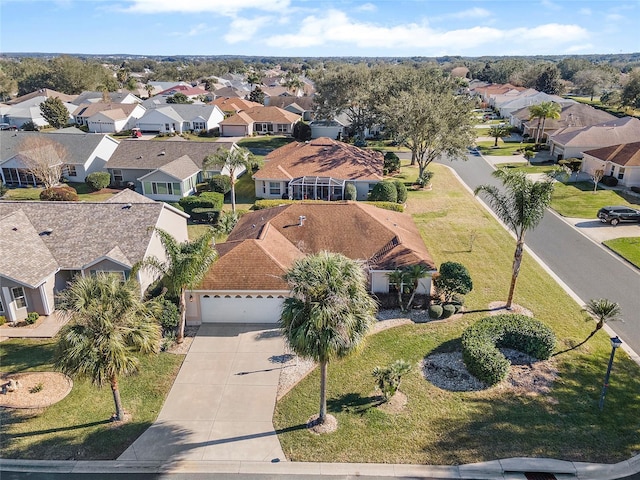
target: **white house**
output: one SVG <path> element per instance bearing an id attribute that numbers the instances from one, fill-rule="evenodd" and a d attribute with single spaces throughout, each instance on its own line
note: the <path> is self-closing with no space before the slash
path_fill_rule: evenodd
<path id="1" fill-rule="evenodd" d="M 583 161 L 581 170 L 592 176 L 596 170 L 602 170 L 605 175 L 616 177 L 620 185 L 629 187 L 634 186 L 640 187 L 640 141 L 630 143 L 615 145 L 592 150 L 583 151 Z"/>
<path id="2" fill-rule="evenodd" d="M 225 116 L 221 109 L 215 105 L 197 104 L 168 104 L 152 108 L 147 109 L 143 116 L 136 122 L 136 126 L 143 131 L 162 133 L 174 133 L 179 134 L 189 131 L 193 131 L 197 132 L 217 128 Z"/>

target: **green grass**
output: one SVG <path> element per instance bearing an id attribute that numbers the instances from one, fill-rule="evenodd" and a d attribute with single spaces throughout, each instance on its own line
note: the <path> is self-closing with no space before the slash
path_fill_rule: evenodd
<path id="1" fill-rule="evenodd" d="M 7 458 L 68 460 L 73 459 L 115 459 L 155 420 L 183 360 L 183 356 L 163 353 L 153 356 L 142 357 L 139 373 L 132 377 L 120 379 L 120 390 L 125 411 L 131 414 L 131 421 L 119 426 L 111 425 L 109 419 L 114 410 L 112 395 L 109 387 L 98 388 L 86 380 L 75 380 L 71 393 L 61 401 L 44 409 L 34 410 L 1 409 L 2 431 L 0 437 L 0 456 Z M 51 371 L 55 344 L 50 340 L 13 339 L 0 343 L 0 363 L 3 372 Z M 45 382 L 44 391 L 48 388 Z"/>
<path id="2" fill-rule="evenodd" d="M 88 185 L 83 182 L 70 182 L 67 184 L 77 190 L 79 201 L 98 202 L 102 202 L 113 196 L 116 193 L 110 192 L 106 193 L 100 192 L 92 192 Z M 28 188 L 12 188 L 8 190 L 2 198 L 6 200 L 20 201 L 27 200 L 40 200 L 40 194 L 44 188 L 38 187 L 30 187 Z"/>
<path id="3" fill-rule="evenodd" d="M 506 143 L 499 138 L 498 144 L 498 148 L 493 147 L 495 142 L 494 140 L 488 141 L 481 141 L 476 143 L 478 149 L 483 155 L 492 156 L 510 156 L 520 152 L 524 149 L 523 145 L 518 142 L 510 143 Z"/>
<path id="4" fill-rule="evenodd" d="M 502 163 L 493 165 L 497 168 L 507 168 L 522 171 L 528 174 L 547 174 L 557 169 L 557 166 L 553 165 L 533 165 L 525 163 L 519 162 L 515 162 L 511 163 Z"/>
<path id="5" fill-rule="evenodd" d="M 626 237 L 605 241 L 603 243 L 614 252 L 638 268 L 640 268 L 640 237 Z"/>
<path id="6" fill-rule="evenodd" d="M 599 333 L 585 345 L 554 360 L 559 373 L 549 392 L 532 395 L 509 390 L 500 385 L 479 392 L 450 392 L 435 387 L 422 377 L 418 362 L 433 352 L 459 350 L 459 336 L 466 326 L 483 317 L 485 313 L 472 313 L 451 321 L 407 325 L 387 330 L 370 337 L 361 353 L 329 364 L 328 409 L 338 419 L 339 427 L 334 434 L 315 436 L 306 431 L 304 424 L 318 409 L 319 376 L 316 370 L 277 403 L 274 421 L 285 454 L 295 461 L 416 463 L 423 464 L 456 464 L 519 456 L 536 457 L 540 456 L 578 461 L 617 462 L 636 454 L 640 448 L 637 420 L 640 416 L 640 368 L 623 353 L 616 358 L 604 412 L 599 412 L 597 404 L 610 349 L 609 340 L 604 332 Z M 468 268 L 474 281 L 474 289 L 467 297 L 467 309 L 484 309 L 492 301 L 505 299 L 508 290 L 514 241 L 456 180 L 446 168 L 434 164 L 433 190 L 409 192 L 408 207 L 437 265 L 445 261 L 458 261 Z M 525 256 L 516 291 L 515 302 L 533 311 L 536 317 L 552 327 L 558 338 L 558 350 L 577 344 L 589 334 L 595 324 L 583 317 L 578 306 L 530 256 Z M 372 368 L 402 358 L 415 364 L 414 371 L 404 379 L 401 388 L 408 398 L 408 406 L 402 414 L 387 414 L 374 407 Z M 473 233 L 476 237 L 471 249 L 469 240 Z"/>
<path id="7" fill-rule="evenodd" d="M 251 173 L 248 172 L 238 178 L 235 186 L 236 200 L 236 210 L 250 210 L 253 206 L 256 200 L 255 191 L 255 182 L 251 177 Z M 224 210 L 231 210 L 231 201 L 230 194 L 226 194 L 225 199 Z"/>
<path id="8" fill-rule="evenodd" d="M 40 200 L 39 196 L 43 189 L 38 187 L 29 187 L 25 188 L 9 188 L 2 198 L 5 200 L 19 201 L 28 200 Z"/>
<path id="9" fill-rule="evenodd" d="M 572 183 L 556 182 L 551 204 L 551 207 L 561 215 L 566 217 L 575 218 L 596 218 L 598 209 L 604 206 L 611 205 L 633 205 L 628 200 L 617 191 L 599 188 L 594 194 L 592 182 L 576 182 Z M 629 200 L 635 200 L 635 205 L 639 201 L 629 196 Z"/>
<path id="10" fill-rule="evenodd" d="M 246 137 L 237 142 L 239 146 L 247 148 L 255 148 L 276 149 L 294 141 L 293 137 L 283 136 L 274 136 L 266 135 L 264 136 Z"/>

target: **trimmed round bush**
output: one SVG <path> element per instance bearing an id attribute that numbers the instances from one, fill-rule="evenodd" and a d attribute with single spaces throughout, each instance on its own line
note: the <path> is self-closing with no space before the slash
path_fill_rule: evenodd
<path id="1" fill-rule="evenodd" d="M 445 304 L 442 308 L 443 312 L 441 318 L 445 319 L 450 317 L 454 314 L 456 313 L 456 306 L 452 304 Z"/>
<path id="2" fill-rule="evenodd" d="M 357 200 L 357 191 L 356 186 L 352 183 L 348 183 L 345 185 L 344 198 L 346 200 Z"/>
<path id="3" fill-rule="evenodd" d="M 503 314 L 495 316 L 485 317 L 469 327 L 463 332 L 461 341 L 462 345 L 463 360 L 470 373 L 480 380 L 490 385 L 496 384 L 505 378 L 509 370 L 510 363 L 499 350 L 499 348 L 509 348 L 522 352 L 538 359 L 548 359 L 555 348 L 556 339 L 553 331 L 539 320 L 518 314 Z"/>
<path id="4" fill-rule="evenodd" d="M 93 172 L 87 176 L 85 181 L 89 186 L 92 190 L 97 191 L 107 187 L 110 182 L 110 174 L 107 172 Z"/>
<path id="5" fill-rule="evenodd" d="M 618 182 L 618 180 L 616 177 L 608 175 L 609 176 L 606 176 L 602 177 L 601 182 L 602 183 L 607 186 L 612 187 L 617 186 Z"/>
<path id="6" fill-rule="evenodd" d="M 225 175 L 214 175 L 209 181 L 209 187 L 212 192 L 216 192 L 224 194 L 230 192 L 231 188 L 231 180 L 229 176 Z"/>
<path id="7" fill-rule="evenodd" d="M 386 175 L 400 171 L 401 166 L 401 162 L 397 154 L 389 151 L 385 153 L 384 158 L 383 169 L 383 173 Z"/>
<path id="8" fill-rule="evenodd" d="M 397 203 L 402 204 L 406 202 L 408 194 L 406 186 L 402 181 L 398 180 L 397 179 L 394 183 L 396 188 L 397 194 Z"/>
<path id="9" fill-rule="evenodd" d="M 161 301 L 161 310 L 158 317 L 158 320 L 164 331 L 169 331 L 174 329 L 178 326 L 180 318 L 179 310 L 175 303 L 170 300 L 164 297 Z"/>
<path id="10" fill-rule="evenodd" d="M 394 183 L 387 181 L 383 181 L 376 184 L 373 188 L 370 194 L 369 199 L 371 201 L 377 201 L 390 202 L 397 203 L 398 199 L 397 189 Z"/>
<path id="11" fill-rule="evenodd" d="M 443 308 L 442 306 L 438 304 L 433 304 L 435 305 L 430 305 L 428 309 L 428 314 L 430 319 L 440 319 L 443 313 Z"/>
<path id="12" fill-rule="evenodd" d="M 77 192 L 73 187 L 67 186 L 62 186 L 60 187 L 53 187 L 45 189 L 41 192 L 39 196 L 41 201 L 78 201 L 79 199 Z"/>

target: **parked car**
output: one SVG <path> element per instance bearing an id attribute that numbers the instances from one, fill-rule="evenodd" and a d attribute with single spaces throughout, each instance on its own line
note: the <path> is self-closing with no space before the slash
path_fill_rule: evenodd
<path id="1" fill-rule="evenodd" d="M 621 222 L 640 222 L 640 210 L 624 206 L 607 206 L 600 209 L 597 215 L 601 222 L 605 223 L 609 223 L 614 226 Z"/>

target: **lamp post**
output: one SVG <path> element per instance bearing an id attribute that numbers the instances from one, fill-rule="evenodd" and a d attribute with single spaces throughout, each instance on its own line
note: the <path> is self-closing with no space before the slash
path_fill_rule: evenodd
<path id="1" fill-rule="evenodd" d="M 613 362 L 616 349 L 621 346 L 622 342 L 617 336 L 611 338 L 611 343 L 612 349 L 604 381 L 599 403 L 599 408 L 602 412 L 603 409 L 605 397 L 608 386 L 610 374 L 612 367 Z"/>

